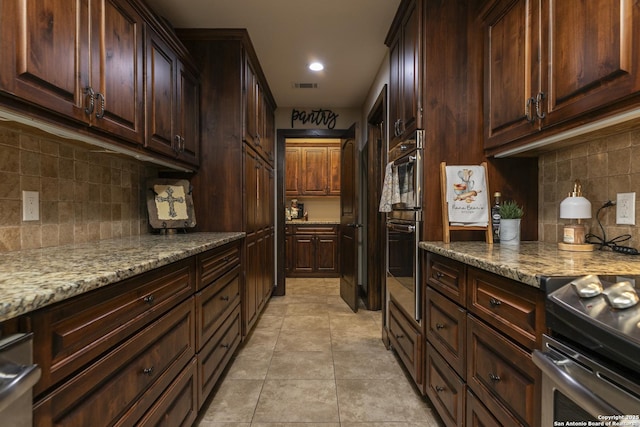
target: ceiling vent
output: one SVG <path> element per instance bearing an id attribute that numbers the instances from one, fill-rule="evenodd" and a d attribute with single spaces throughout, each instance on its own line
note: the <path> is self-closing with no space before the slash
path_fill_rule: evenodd
<path id="1" fill-rule="evenodd" d="M 293 88 L 296 89 L 314 89 L 318 88 L 318 84 L 316 83 L 293 83 Z"/>

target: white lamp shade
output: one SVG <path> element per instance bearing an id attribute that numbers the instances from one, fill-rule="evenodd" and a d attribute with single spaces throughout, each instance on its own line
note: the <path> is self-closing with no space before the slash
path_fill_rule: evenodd
<path id="1" fill-rule="evenodd" d="M 571 196 L 566 198 L 561 202 L 560 207 L 560 218 L 567 219 L 587 219 L 592 217 L 591 212 L 591 205 L 589 201 L 585 198 L 581 196 Z"/>

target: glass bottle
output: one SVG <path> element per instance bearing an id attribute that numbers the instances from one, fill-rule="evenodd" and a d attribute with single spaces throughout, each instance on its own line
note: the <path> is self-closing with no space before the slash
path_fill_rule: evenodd
<path id="1" fill-rule="evenodd" d="M 495 243 L 499 242 L 499 233 L 501 216 L 500 213 L 500 206 L 501 192 L 494 192 L 494 203 L 491 208 L 491 224 L 492 228 L 493 240 Z"/>

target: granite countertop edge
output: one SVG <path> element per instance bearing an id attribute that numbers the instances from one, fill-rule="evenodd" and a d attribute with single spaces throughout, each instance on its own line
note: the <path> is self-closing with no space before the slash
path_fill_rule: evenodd
<path id="1" fill-rule="evenodd" d="M 244 232 L 205 232 L 167 235 L 150 234 L 54 247 L 6 252 L 2 254 L 3 262 L 0 266 L 0 322 L 14 318 L 41 308 L 107 285 L 112 284 L 243 238 Z"/>
<path id="2" fill-rule="evenodd" d="M 340 220 L 306 220 L 308 221 L 302 220 L 287 220 L 286 223 L 288 225 L 325 225 L 323 224 L 330 225 L 338 225 L 340 224 Z"/>
<path id="3" fill-rule="evenodd" d="M 640 275 L 640 264 L 637 257 L 606 251 L 596 250 L 589 252 L 576 252 L 559 250 L 557 244 L 545 242 L 522 242 L 518 245 L 502 245 L 498 243 L 490 244 L 483 242 L 428 242 L 424 241 L 418 243 L 420 248 L 467 264 L 523 283 L 533 287 L 544 288 L 544 277 L 578 277 L 589 274 L 601 276 Z"/>

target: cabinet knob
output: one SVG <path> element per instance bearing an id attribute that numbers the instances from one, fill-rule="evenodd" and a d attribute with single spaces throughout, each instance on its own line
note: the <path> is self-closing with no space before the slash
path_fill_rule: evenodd
<path id="1" fill-rule="evenodd" d="M 493 382 L 497 382 L 501 380 L 500 376 L 492 373 L 489 373 L 489 379 Z"/>
<path id="2" fill-rule="evenodd" d="M 229 301 L 230 297 L 229 299 L 229 296 L 222 296 L 220 299 L 224 301 Z"/>
<path id="3" fill-rule="evenodd" d="M 143 299 L 144 302 L 150 305 L 153 304 L 154 300 L 155 299 L 153 295 L 147 295 L 149 296 L 145 296 Z"/>
<path id="4" fill-rule="evenodd" d="M 445 327 L 445 325 L 441 323 L 436 323 L 436 329 L 439 330 L 444 329 Z"/>
<path id="5" fill-rule="evenodd" d="M 148 376 L 152 376 L 153 374 L 154 368 L 152 367 L 147 368 L 143 369 L 143 374 Z"/>
<path id="6" fill-rule="evenodd" d="M 436 392 L 440 393 L 444 391 L 445 391 L 445 387 L 439 386 L 435 386 L 435 388 Z"/>
<path id="7" fill-rule="evenodd" d="M 230 344 L 221 344 L 221 347 L 227 349 L 229 349 L 230 348 Z"/>
<path id="8" fill-rule="evenodd" d="M 395 335 L 396 339 L 400 339 L 404 338 L 404 335 L 402 334 L 397 334 Z"/>
<path id="9" fill-rule="evenodd" d="M 496 307 L 500 306 L 502 302 L 501 301 L 497 299 L 492 297 L 491 299 L 490 297 L 489 303 L 492 307 Z"/>
<path id="10" fill-rule="evenodd" d="M 435 274 L 436 279 L 442 279 L 444 276 L 445 275 L 441 272 L 437 271 Z"/>

